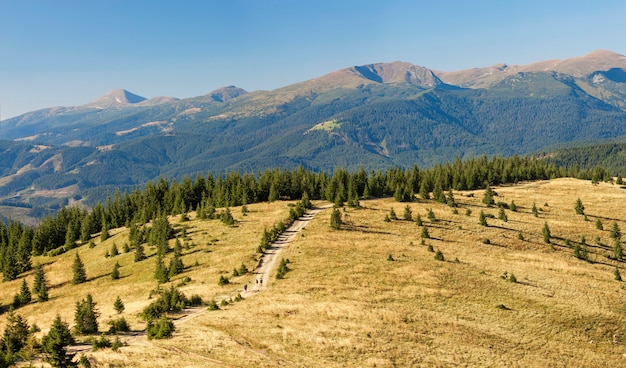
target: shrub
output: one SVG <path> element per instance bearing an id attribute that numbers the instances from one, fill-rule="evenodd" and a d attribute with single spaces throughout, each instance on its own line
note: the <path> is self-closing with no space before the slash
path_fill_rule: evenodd
<path id="1" fill-rule="evenodd" d="M 193 294 L 190 299 L 189 301 L 189 305 L 192 306 L 201 306 L 203 302 L 202 297 L 197 294 Z"/>
<path id="2" fill-rule="evenodd" d="M 439 250 L 437 250 L 435 254 L 434 259 L 440 261 L 444 261 L 444 257 L 443 253 Z"/>
<path id="3" fill-rule="evenodd" d="M 220 309 L 215 300 L 211 300 L 208 305 L 207 309 L 210 311 L 212 311 L 219 310 Z"/>
<path id="4" fill-rule="evenodd" d="M 152 320 L 148 321 L 146 330 L 148 339 L 150 340 L 155 339 L 163 339 L 172 337 L 175 327 L 172 321 L 166 317 L 162 315 L 155 324 Z"/>
<path id="5" fill-rule="evenodd" d="M 120 332 L 128 332 L 130 331 L 130 327 L 128 323 L 124 317 L 120 317 L 120 318 L 108 321 L 107 323 L 109 326 L 108 334 L 116 334 Z"/>
<path id="6" fill-rule="evenodd" d="M 222 286 L 230 283 L 229 279 L 225 277 L 222 275 L 220 275 L 220 277 L 218 281 L 218 285 Z"/>
<path id="7" fill-rule="evenodd" d="M 92 347 L 92 351 L 96 351 L 100 349 L 106 348 L 110 348 L 112 344 L 110 340 L 103 334 L 99 337 L 101 338 L 92 338 L 91 341 Z"/>

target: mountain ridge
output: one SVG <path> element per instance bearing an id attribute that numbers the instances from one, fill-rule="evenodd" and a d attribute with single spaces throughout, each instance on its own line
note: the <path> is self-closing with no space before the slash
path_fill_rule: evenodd
<path id="1" fill-rule="evenodd" d="M 454 85 L 430 69 L 404 62 L 378 63 L 345 68 L 311 79 L 268 91 L 246 91 L 235 86 L 226 86 L 200 96 L 185 99 L 129 97 L 124 90 L 111 91 L 107 99 L 117 104 L 108 108 L 84 106 L 44 109 L 3 121 L 0 139 L 18 141 L 0 147 L 0 157 L 6 161 L 0 182 L 0 200 L 10 198 L 28 203 L 58 203 L 59 198 L 41 194 L 63 189 L 67 197 L 87 201 L 89 196 L 102 196 L 106 188 L 131 188 L 161 177 L 175 178 L 207 172 L 224 173 L 229 171 L 254 172 L 274 167 L 291 168 L 301 166 L 311 170 L 332 171 L 339 166 L 349 169 L 425 166 L 482 155 L 527 155 L 561 144 L 608 139 L 626 135 L 626 69 L 622 68 L 625 57 L 614 53 L 598 51 L 573 60 L 541 62 L 525 69 L 503 64 L 493 67 L 491 80 L 477 71 L 472 72 L 476 82 L 472 87 Z M 579 77 L 565 73 L 567 68 L 580 71 Z"/>

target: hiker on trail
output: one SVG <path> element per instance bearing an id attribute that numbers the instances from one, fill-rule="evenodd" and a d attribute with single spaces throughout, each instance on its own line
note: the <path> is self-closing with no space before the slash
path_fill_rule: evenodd
<path id="1" fill-rule="evenodd" d="M 263 281 L 261 277 L 259 280 L 259 285 L 262 286 Z"/>
<path id="2" fill-rule="evenodd" d="M 244 293 L 248 292 L 247 291 L 247 284 L 248 283 L 244 284 L 244 288 L 242 289 L 244 289 Z"/>

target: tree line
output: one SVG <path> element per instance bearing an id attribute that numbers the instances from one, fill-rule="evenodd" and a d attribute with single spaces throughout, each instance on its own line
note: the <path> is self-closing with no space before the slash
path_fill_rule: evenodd
<path id="1" fill-rule="evenodd" d="M 33 268 L 30 260 L 33 255 L 57 255 L 89 241 L 92 235 L 100 232 L 102 240 L 107 238 L 109 229 L 125 226 L 132 229 L 154 220 L 164 219 L 168 215 L 177 215 L 196 210 L 201 216 L 212 217 L 215 213 L 215 208 L 225 208 L 253 203 L 286 199 L 297 200 L 305 197 L 312 200 L 323 199 L 335 203 L 356 203 L 358 198 L 392 196 L 399 201 L 411 201 L 419 194 L 422 198 L 441 197 L 443 191 L 456 190 L 474 190 L 500 184 L 568 177 L 597 181 L 611 180 L 610 172 L 600 167 L 587 169 L 560 167 L 552 163 L 532 158 L 515 156 L 507 158 L 483 156 L 466 160 L 457 157 L 454 161 L 424 169 L 414 166 L 410 168 L 391 168 L 384 171 L 366 171 L 362 168 L 353 172 L 340 168 L 336 169 L 331 173 L 308 170 L 301 166 L 291 170 L 271 169 L 255 174 L 233 172 L 217 176 L 210 174 L 170 181 L 163 178 L 131 192 L 122 193 L 118 191 L 104 201 L 95 204 L 91 210 L 73 206 L 61 208 L 56 214 L 46 217 L 35 227 L 27 226 L 11 220 L 6 224 L 0 222 L 0 268 L 4 280 L 13 280 L 21 273 Z M 163 234 L 154 234 L 153 243 L 159 244 Z"/>

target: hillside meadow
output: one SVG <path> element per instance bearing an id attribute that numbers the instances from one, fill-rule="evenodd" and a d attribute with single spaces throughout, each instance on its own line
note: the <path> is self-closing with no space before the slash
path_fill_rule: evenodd
<path id="1" fill-rule="evenodd" d="M 114 352 L 108 349 L 85 353 L 94 366 L 159 367 L 310 367 L 483 366 L 506 367 L 597 367 L 626 365 L 625 285 L 614 277 L 616 267 L 626 277 L 624 264 L 613 257 L 612 225 L 626 229 L 626 216 L 621 208 L 626 201 L 626 191 L 617 185 L 570 179 L 556 179 L 494 188 L 496 202 L 517 205 L 516 211 L 504 210 L 508 221 L 499 220 L 500 208 L 482 203 L 484 190 L 455 192 L 456 208 L 427 199 L 403 204 L 391 198 L 360 200 L 361 208 L 341 208 L 343 224 L 340 230 L 330 229 L 331 208 L 320 212 L 280 254 L 288 260 L 290 269 L 282 280 L 272 280 L 267 290 L 212 312 L 203 307 L 172 316 L 181 320 L 172 339 L 150 341 L 139 332 L 146 326 L 139 316 L 157 285 L 153 275 L 155 256 L 137 263 L 121 249 L 128 240 L 128 228 L 112 229 L 110 238 L 101 243 L 96 235 L 94 249 L 85 245 L 57 257 L 35 257 L 34 264 L 43 262 L 50 288 L 50 302 L 30 304 L 17 310 L 30 324 L 36 323 L 45 333 L 57 313 L 72 326 L 75 303 L 91 292 L 100 312 L 100 331 L 107 330 L 106 321 L 117 317 L 112 303 L 119 295 L 127 307 L 122 314 L 136 332 L 121 337 L 130 344 Z M 181 222 L 179 216 L 169 218 L 183 241 L 185 271 L 162 288 L 177 284 L 186 295 L 199 294 L 205 302 L 237 296 L 245 282 L 255 283 L 253 274 L 231 278 L 230 285 L 218 286 L 219 275 L 228 276 L 243 263 L 252 271 L 260 256 L 256 251 L 263 230 L 286 218 L 292 201 L 248 205 L 249 212 L 244 216 L 239 206 L 230 209 L 238 222 L 236 227 L 225 226 L 219 220 L 199 221 L 192 212 L 189 221 Z M 71 264 L 77 251 L 82 258 L 90 281 L 71 286 Z M 21 284 L 22 278 L 1 284 L 0 304 L 10 305 Z M 588 250 L 588 261 L 573 257 L 576 244 Z M 120 262 L 121 279 L 112 281 L 109 275 L 115 262 Z M 574 212 L 577 197 L 584 203 L 586 217 Z M 122 254 L 106 258 L 114 242 Z M 399 220 L 384 221 L 392 207 Z M 479 212 L 487 214 L 487 227 L 479 224 Z M 547 244 L 542 229 L 548 224 L 551 235 Z M 412 220 L 403 220 L 406 206 L 410 207 Z M 435 260 L 435 251 L 442 252 L 444 260 Z M 424 223 L 419 227 L 414 220 L 418 214 Z M 24 277 L 32 285 L 32 271 Z M 597 229 L 598 218 L 605 230 Z M 182 286 L 184 276 L 192 279 Z M 156 251 L 146 247 L 148 256 Z M 6 319 L 0 318 L 1 329 Z"/>

